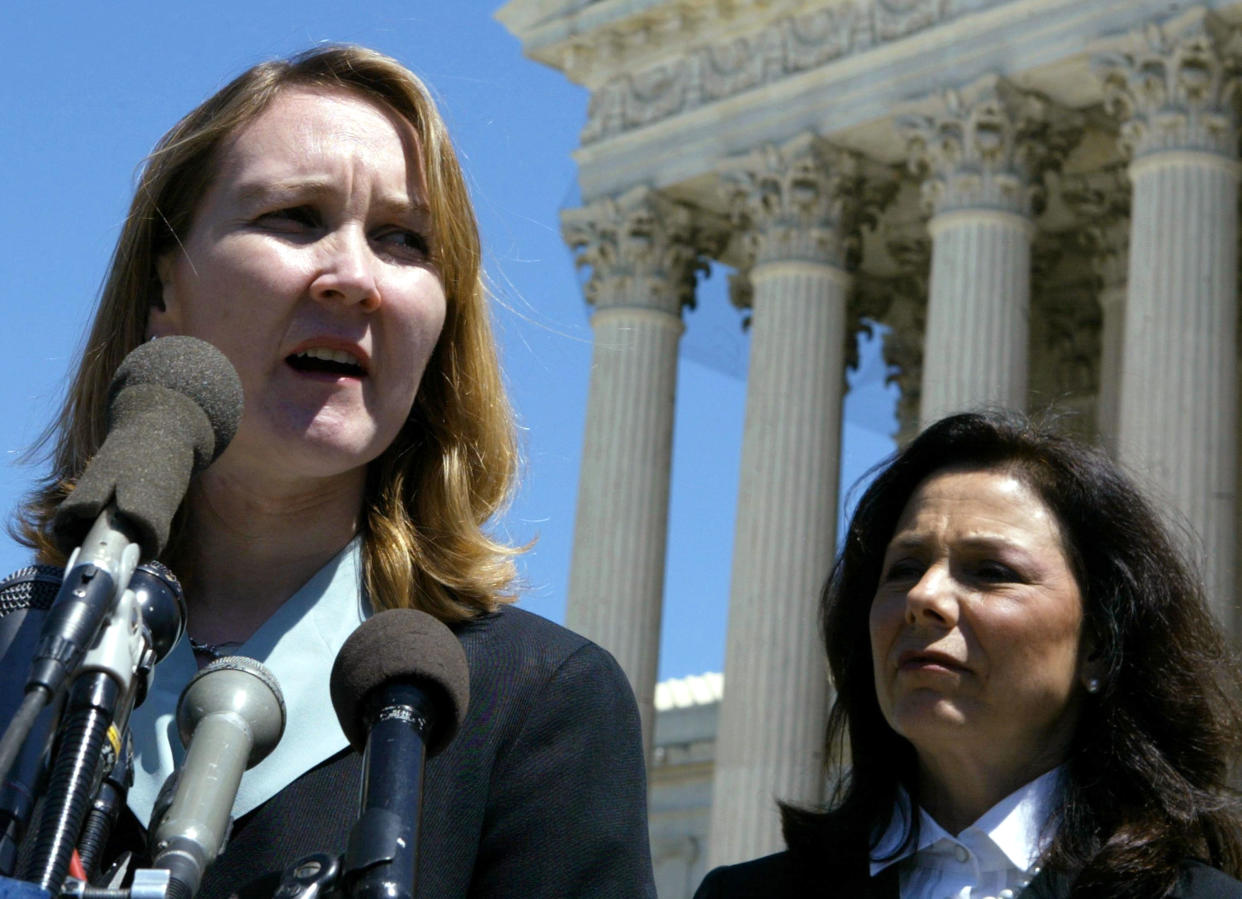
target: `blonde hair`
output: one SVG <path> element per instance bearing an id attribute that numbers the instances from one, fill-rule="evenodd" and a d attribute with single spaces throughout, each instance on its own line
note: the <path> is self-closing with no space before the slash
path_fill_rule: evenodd
<path id="1" fill-rule="evenodd" d="M 52 473 L 20 508 L 14 529 L 18 539 L 35 549 L 41 562 L 64 563 L 50 532 L 51 516 L 106 436 L 106 392 L 118 364 L 144 339 L 149 307 L 162 301 L 155 260 L 186 238 L 195 212 L 214 175 L 221 144 L 259 116 L 282 90 L 299 87 L 349 91 L 398 114 L 415 128 L 434 226 L 433 255 L 448 301 L 443 331 L 427 365 L 411 413 L 395 441 L 368 467 L 361 529 L 366 588 L 374 608 L 416 607 L 447 621 L 462 620 L 512 600 L 513 557 L 519 550 L 491 539 L 482 528 L 508 501 L 517 468 L 515 428 L 501 378 L 482 275 L 479 232 L 464 180 L 444 123 L 423 83 L 396 60 L 357 46 L 329 46 L 251 68 L 192 111 L 160 140 L 146 162 L 102 291 L 96 315 L 63 408 L 40 443 L 51 443 Z M 180 521 L 165 555 L 176 561 Z"/>

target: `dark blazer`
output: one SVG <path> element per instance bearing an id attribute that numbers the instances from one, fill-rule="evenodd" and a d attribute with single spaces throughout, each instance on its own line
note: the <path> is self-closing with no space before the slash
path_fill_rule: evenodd
<path id="1" fill-rule="evenodd" d="M 507 608 L 454 627 L 471 666 L 468 716 L 451 744 L 426 766 L 417 893 L 421 897 L 655 897 L 647 831 L 645 771 L 637 709 L 629 683 L 611 655 L 584 638 L 519 608 Z M 227 849 L 208 870 L 198 896 L 202 899 L 270 899 L 283 871 L 298 859 L 315 852 L 342 853 L 358 813 L 362 758 L 348 749 L 307 772 L 266 803 L 236 821 Z"/>
<path id="2" fill-rule="evenodd" d="M 786 851 L 740 864 L 717 868 L 709 872 L 695 894 L 694 899 L 782 899 L 786 897 L 838 897 L 852 899 L 900 899 L 896 866 L 889 866 L 874 879 L 869 876 L 869 857 L 865 851 L 851 846 L 851 851 L 825 854 L 822 859 L 811 859 Z M 1183 864 L 1178 886 L 1165 899 L 1242 899 L 1242 883 L 1216 869 L 1197 861 L 1189 860 Z M 1020 895 L 1020 899 L 1065 899 L 1069 893 L 1069 881 L 1041 873 Z"/>

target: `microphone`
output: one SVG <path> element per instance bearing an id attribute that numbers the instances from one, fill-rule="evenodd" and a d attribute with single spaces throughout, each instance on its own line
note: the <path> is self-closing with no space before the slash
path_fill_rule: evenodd
<path id="1" fill-rule="evenodd" d="M 152 867 L 170 871 L 168 899 L 191 899 L 198 890 L 204 872 L 220 852 L 243 771 L 256 765 L 276 747 L 285 727 L 285 705 L 275 677 L 259 662 L 245 657 L 225 657 L 201 669 L 182 691 L 177 708 L 177 722 L 183 744 L 188 748 L 184 761 L 176 774 L 171 802 L 160 820 L 151 824 Z"/>
<path id="2" fill-rule="evenodd" d="M 191 336 L 171 336 L 142 344 L 127 355 L 117 369 L 108 392 L 109 427 L 107 437 L 70 494 L 57 509 L 52 528 L 63 550 L 80 545 L 88 529 L 111 505 L 136 533 L 145 559 L 158 556 L 167 542 L 173 517 L 182 501 L 192 474 L 209 466 L 226 448 L 239 426 L 244 405 L 240 380 L 226 357 L 212 345 Z"/>
<path id="3" fill-rule="evenodd" d="M 141 648 L 133 676 L 115 712 L 99 770 L 88 793 L 92 798 L 78 837 L 78 846 L 82 866 L 89 876 L 96 872 L 97 863 L 125 804 L 128 791 L 133 781 L 133 751 L 128 722 L 131 712 L 145 701 L 156 666 L 173 650 L 185 630 L 186 608 L 180 583 L 170 570 L 157 560 L 138 565 L 129 584 L 127 595 L 132 592 L 141 630 Z M 91 667 L 94 654 L 94 649 L 83 660 L 83 670 Z"/>
<path id="4" fill-rule="evenodd" d="M 144 647 L 129 693 L 118 708 L 112 730 L 123 740 L 129 712 L 144 700 L 153 666 L 166 656 L 182 635 L 186 615 L 179 583 L 170 570 L 155 561 L 137 566 L 128 586 L 134 592 Z M 34 565 L 18 570 L 0 582 L 0 683 L 13 684 L 28 671 L 41 626 L 62 582 L 63 569 L 47 565 Z M 11 876 L 16 868 L 17 848 L 22 839 L 46 772 L 46 752 L 51 740 L 56 713 L 46 708 L 27 738 L 0 794 L 0 875 Z M 0 724 L 7 724 L 22 694 L 15 691 L 0 694 Z M 97 777 L 109 777 L 109 765 Z"/>
<path id="5" fill-rule="evenodd" d="M 7 687 L 0 691 L 0 729 L 6 727 L 16 712 L 23 694 L 14 687 L 26 677 L 43 622 L 58 592 L 63 573 L 60 568 L 47 565 L 31 565 L 15 571 L 0 582 L 0 683 Z M 16 869 L 17 852 L 32 812 L 40 783 L 45 772 L 45 754 L 52 736 L 56 717 L 54 709 L 44 709 L 35 722 L 0 789 L 0 876 L 12 876 Z"/>
<path id="6" fill-rule="evenodd" d="M 69 692 L 55 760 L 49 780 L 44 808 L 26 870 L 27 876 L 54 895 L 60 891 L 70 867 L 72 851 L 82 836 L 92 797 L 121 752 L 131 709 L 144 696 L 152 668 L 172 647 L 182 633 L 185 609 L 179 585 L 171 573 L 157 561 L 135 569 L 134 576 L 107 620 L 96 643 L 88 651 Z"/>
<path id="7" fill-rule="evenodd" d="M 106 439 L 53 519 L 53 533 L 64 550 L 74 545 L 60 589 L 43 626 L 25 688 L 25 697 L 0 741 L 0 775 L 7 774 L 25 736 L 39 712 L 76 669 L 126 587 L 139 558 L 159 556 L 167 540 L 173 519 L 194 473 L 210 464 L 228 445 L 241 419 L 243 403 L 240 381 L 226 357 L 211 345 L 191 337 L 169 337 L 138 346 L 121 362 L 109 391 L 109 430 Z"/>
<path id="8" fill-rule="evenodd" d="M 0 581 L 0 682 L 9 687 L 22 683 L 27 674 L 44 621 L 58 593 L 64 571 L 59 567 L 39 564 L 18 569 Z M 20 704 L 22 693 L 15 689 L 0 690 L 0 726 L 7 726 Z"/>
<path id="9" fill-rule="evenodd" d="M 417 852 L 425 760 L 448 745 L 464 718 L 468 703 L 469 669 L 460 642 L 442 622 L 425 613 L 409 609 L 385 610 L 367 620 L 345 641 L 333 665 L 329 690 L 341 727 L 355 749 L 363 753 L 364 774 L 359 819 L 351 833 L 342 868 L 347 890 L 352 899 L 413 899 L 417 873 Z"/>

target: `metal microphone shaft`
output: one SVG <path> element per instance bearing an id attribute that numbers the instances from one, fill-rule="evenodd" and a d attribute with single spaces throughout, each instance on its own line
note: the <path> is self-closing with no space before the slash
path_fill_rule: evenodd
<path id="1" fill-rule="evenodd" d="M 414 683 L 395 683 L 378 688 L 367 718 L 373 721 L 366 744 L 360 818 L 351 833 L 345 861 L 345 870 L 351 874 L 349 892 L 353 899 L 412 899 L 417 879 L 416 861 L 421 817 L 421 802 L 427 737 L 435 725 L 435 700 Z"/>
<path id="2" fill-rule="evenodd" d="M 64 885 L 73 851 L 90 802 L 89 785 L 93 783 L 121 689 L 110 676 L 103 672 L 89 672 L 78 678 L 71 693 L 60 751 L 52 772 L 46 800 L 47 811 L 40 821 L 36 835 L 35 850 L 24 877 L 56 896 Z"/>
<path id="3" fill-rule="evenodd" d="M 132 740 L 127 732 L 121 736 L 121 748 L 114 763 L 97 790 L 86 815 L 78 842 L 79 855 L 89 883 L 100 871 L 100 864 L 105 847 L 122 809 L 125 805 L 127 792 L 133 781 L 133 757 Z"/>

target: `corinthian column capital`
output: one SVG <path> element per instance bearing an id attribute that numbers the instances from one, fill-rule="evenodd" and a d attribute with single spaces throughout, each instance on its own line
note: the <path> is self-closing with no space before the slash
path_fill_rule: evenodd
<path id="1" fill-rule="evenodd" d="M 722 193 L 728 205 L 731 220 L 738 233 L 736 239 L 745 261 L 743 268 L 774 261 L 807 261 L 849 270 L 857 263 L 860 225 L 870 221 L 895 190 L 896 185 L 864 177 L 864 164 L 857 154 L 836 147 L 811 134 L 803 134 L 780 146 L 768 145 L 728 161 L 720 171 Z"/>
<path id="2" fill-rule="evenodd" d="M 992 75 L 963 89 L 948 91 L 931 99 L 933 110 L 928 114 L 899 116 L 897 124 L 907 141 L 910 170 L 923 178 L 923 201 L 934 215 L 961 209 L 991 208 L 1030 217 L 1042 207 L 1044 175 L 1048 170 L 1059 167 L 1067 152 L 1082 136 L 1081 116 L 1061 109 L 1039 94 L 1020 90 L 1004 79 Z"/>
<path id="3" fill-rule="evenodd" d="M 1133 50 L 1102 55 L 1093 64 L 1103 82 L 1106 109 L 1121 120 L 1119 143 L 1124 151 L 1136 158 L 1152 153 L 1174 150 L 1204 151 L 1232 158 L 1236 157 L 1238 138 L 1237 98 L 1242 57 L 1242 34 L 1213 13 L 1198 8 L 1161 25 L 1152 24 L 1141 34 L 1133 35 Z"/>
<path id="4" fill-rule="evenodd" d="M 683 305 L 693 306 L 696 275 L 707 268 L 707 257 L 721 251 L 725 235 L 723 229 L 705 221 L 702 214 L 649 188 L 637 187 L 620 196 L 600 199 L 586 206 L 563 211 L 561 218 L 563 240 L 574 250 L 576 265 L 592 269 L 584 292 L 587 301 L 598 309 L 617 307 L 645 308 L 678 316 Z"/>
<path id="5" fill-rule="evenodd" d="M 1061 197 L 1079 221 L 1079 234 L 1083 245 L 1092 255 L 1093 267 L 1104 289 L 1123 288 L 1127 281 L 1130 232 L 1131 185 L 1122 165 L 1115 164 L 1096 171 L 1064 176 L 1061 183 Z"/>

